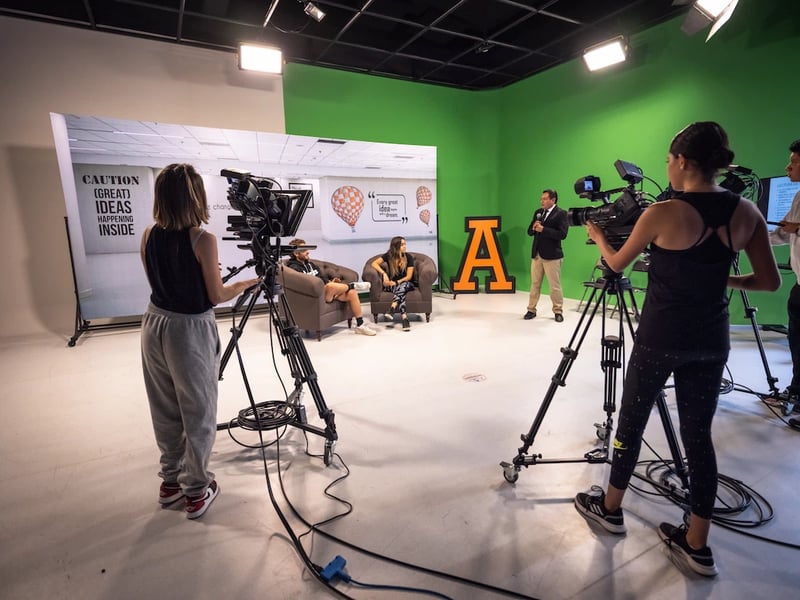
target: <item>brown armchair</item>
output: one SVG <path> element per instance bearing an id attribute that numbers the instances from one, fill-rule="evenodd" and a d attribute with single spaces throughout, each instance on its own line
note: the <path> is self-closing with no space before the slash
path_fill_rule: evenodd
<path id="1" fill-rule="evenodd" d="M 325 303 L 324 283 L 319 277 L 298 272 L 281 264 L 278 279 L 284 290 L 286 299 L 298 328 L 316 332 L 317 339 L 321 342 L 321 331 L 347 319 L 348 329 L 352 326 L 353 313 L 349 304 L 335 300 L 329 303 Z M 344 282 L 358 281 L 358 275 L 356 271 L 330 262 L 314 259 L 314 264 L 318 266 L 326 281 L 332 277 L 338 277 Z"/>
<path id="2" fill-rule="evenodd" d="M 414 258 L 415 266 L 415 279 L 418 286 L 406 296 L 407 313 L 425 313 L 426 322 L 429 322 L 432 309 L 432 286 L 438 276 L 438 269 L 432 258 L 424 254 L 416 252 L 407 252 Z M 370 309 L 375 323 L 378 323 L 378 315 L 387 312 L 391 304 L 392 296 L 391 292 L 384 291 L 382 283 L 382 277 L 377 270 L 372 267 L 372 262 L 382 255 L 377 255 L 370 258 L 363 267 L 362 279 L 371 284 L 370 293 Z"/>

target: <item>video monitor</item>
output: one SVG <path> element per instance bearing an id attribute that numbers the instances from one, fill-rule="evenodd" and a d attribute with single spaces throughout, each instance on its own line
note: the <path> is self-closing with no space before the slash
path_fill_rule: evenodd
<path id="1" fill-rule="evenodd" d="M 758 200 L 757 205 L 767 221 L 769 231 L 774 230 L 790 209 L 795 194 L 800 191 L 800 182 L 791 182 L 787 176 L 766 177 L 760 180 L 761 186 L 761 192 Z"/>

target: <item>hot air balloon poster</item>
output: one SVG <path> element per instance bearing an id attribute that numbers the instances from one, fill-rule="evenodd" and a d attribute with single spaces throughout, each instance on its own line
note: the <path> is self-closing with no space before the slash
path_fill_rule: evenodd
<path id="1" fill-rule="evenodd" d="M 409 239 L 427 239 L 436 237 L 436 181 L 427 179 L 378 179 L 329 177 L 320 180 L 320 195 L 325 201 L 322 205 L 322 230 L 324 238 L 333 241 L 352 241 L 385 240 L 399 234 Z"/>

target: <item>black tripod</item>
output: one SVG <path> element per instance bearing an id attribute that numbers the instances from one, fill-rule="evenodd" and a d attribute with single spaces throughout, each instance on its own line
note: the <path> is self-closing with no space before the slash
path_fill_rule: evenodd
<path id="1" fill-rule="evenodd" d="M 780 392 L 776 385 L 778 378 L 774 377 L 771 373 L 764 347 L 759 327 L 756 320 L 756 316 L 757 309 L 750 304 L 746 290 L 739 290 L 744 308 L 744 314 L 750 321 L 760 356 L 764 369 L 769 392 L 757 395 L 762 399 L 773 398 L 781 401 L 783 414 L 788 415 L 793 411 L 794 403 L 789 401 L 788 397 Z M 739 255 L 737 254 L 733 261 L 733 268 L 735 275 L 740 275 L 739 262 Z"/>
<path id="2" fill-rule="evenodd" d="M 294 388 L 285 401 L 270 401 L 259 403 L 240 411 L 237 420 L 216 425 L 218 430 L 237 426 L 249 429 L 269 429 L 289 425 L 325 437 L 324 465 L 330 465 L 335 444 L 338 438 L 334 421 L 335 415 L 327 406 L 317 380 L 317 376 L 281 286 L 277 280 L 277 272 L 280 267 L 276 257 L 260 260 L 252 259 L 240 267 L 235 268 L 222 280 L 226 281 L 246 268 L 255 264 L 257 273 L 262 275 L 260 283 L 242 294 L 233 308 L 234 314 L 250 298 L 238 324 L 231 329 L 231 338 L 221 358 L 219 379 L 222 380 L 224 370 L 242 335 L 246 324 L 259 298 L 263 294 L 267 302 L 272 325 L 277 334 L 281 352 L 287 359 L 294 382 Z M 305 407 L 301 402 L 304 383 L 308 386 L 320 417 L 325 423 L 324 429 L 308 424 Z M 280 254 L 279 245 L 275 253 Z"/>
<path id="3" fill-rule="evenodd" d="M 625 327 L 626 323 L 632 339 L 635 334 L 632 320 L 625 299 L 625 292 L 630 292 L 631 284 L 629 279 L 608 269 L 603 262 L 603 277 L 586 284 L 592 291 L 568 346 L 561 349 L 563 357 L 551 381 L 539 410 L 528 433 L 520 435 L 524 445 L 518 449 L 518 453 L 511 463 L 501 462 L 506 480 L 511 483 L 516 482 L 521 468 L 541 463 L 568 463 L 577 462 L 600 463 L 609 462 L 608 450 L 613 430 L 613 415 L 616 410 L 616 394 L 617 372 L 623 365 L 625 353 Z M 576 358 L 594 317 L 602 307 L 601 366 L 604 372 L 604 409 L 606 416 L 605 422 L 595 424 L 597 436 L 602 442 L 601 446 L 586 453 L 580 458 L 543 459 L 541 454 L 528 454 L 557 389 L 566 385 L 566 378 Z M 688 474 L 666 404 L 666 398 L 663 389 L 657 397 L 656 402 L 674 465 L 673 469 L 680 481 L 684 490 L 688 490 Z M 620 313 L 618 335 L 606 335 L 606 313 L 608 296 L 615 296 Z M 634 473 L 634 475 L 655 485 L 659 484 Z"/>

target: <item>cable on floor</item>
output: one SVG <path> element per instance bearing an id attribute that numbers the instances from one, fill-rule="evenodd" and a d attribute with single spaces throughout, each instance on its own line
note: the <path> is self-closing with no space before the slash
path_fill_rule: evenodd
<path id="1" fill-rule="evenodd" d="M 258 433 L 260 444 L 262 462 L 270 501 L 303 562 L 318 581 L 342 597 L 351 598 L 334 587 L 321 576 L 323 568 L 312 561 L 302 544 L 300 537 L 314 532 L 373 558 L 438 577 L 446 578 L 471 587 L 475 587 L 524 600 L 538 600 L 536 598 L 487 584 L 402 561 L 363 548 L 323 531 L 320 527 L 350 514 L 353 508 L 352 504 L 332 494 L 330 489 L 350 475 L 349 468 L 338 453 L 332 454 L 340 461 L 346 472 L 327 486 L 324 491 L 325 495 L 345 505 L 345 511 L 316 524 L 311 524 L 296 508 L 291 502 L 285 489 L 280 464 L 280 436 L 276 434 L 276 441 L 266 444 L 263 437 L 264 424 L 260 422 L 261 413 L 255 404 L 237 338 L 234 345 L 250 405 L 248 416 L 253 422 L 252 429 Z M 272 487 L 265 451 L 266 446 L 276 444 L 277 471 L 281 491 L 284 499 L 294 515 L 310 530 L 305 533 L 297 536 L 277 502 Z M 270 327 L 270 350 L 274 371 L 283 389 L 288 403 L 288 393 L 277 366 L 273 332 Z M 306 454 L 311 457 L 320 457 L 309 452 L 307 434 L 303 431 L 306 442 Z M 438 593 L 430 590 L 415 590 L 415 593 Z M 269 300 L 271 311 L 275 308 Z"/>
<path id="2" fill-rule="evenodd" d="M 284 486 L 282 472 L 280 468 L 280 452 L 278 452 L 278 474 L 279 482 L 284 499 L 292 512 L 309 530 L 302 535 L 317 533 L 328 539 L 372 558 L 429 575 L 448 579 L 463 585 L 525 600 L 537 600 L 536 598 L 474 580 L 404 561 L 375 552 L 340 538 L 319 528 L 345 516 L 352 511 L 352 504 L 333 495 L 329 492 L 330 488 L 341 481 L 349 475 L 349 468 L 338 453 L 333 453 L 346 470 L 346 474 L 328 485 L 325 489 L 326 495 L 346 505 L 348 509 L 343 513 L 331 517 L 321 522 L 312 524 L 301 514 L 289 499 Z M 309 454 L 309 456 L 316 457 L 319 455 Z"/>
<path id="3" fill-rule="evenodd" d="M 262 465 L 263 466 L 269 499 L 278 517 L 283 525 L 297 552 L 309 572 L 324 586 L 338 596 L 350 600 L 356 600 L 342 592 L 332 585 L 321 576 L 322 567 L 314 563 L 308 555 L 277 502 L 271 483 L 265 449 L 263 434 L 264 428 L 260 422 L 260 412 L 255 403 L 245 368 L 237 338 L 235 338 L 234 345 L 238 362 L 245 386 L 250 406 L 255 423 L 254 429 L 258 434 L 260 445 Z M 270 328 L 270 346 L 277 375 L 277 365 L 275 361 L 274 344 L 272 333 L 272 328 Z M 288 401 L 288 395 L 279 374 L 278 377 Z M 269 298 L 270 310 L 274 310 L 274 306 Z M 276 445 L 280 438 L 276 433 Z"/>

